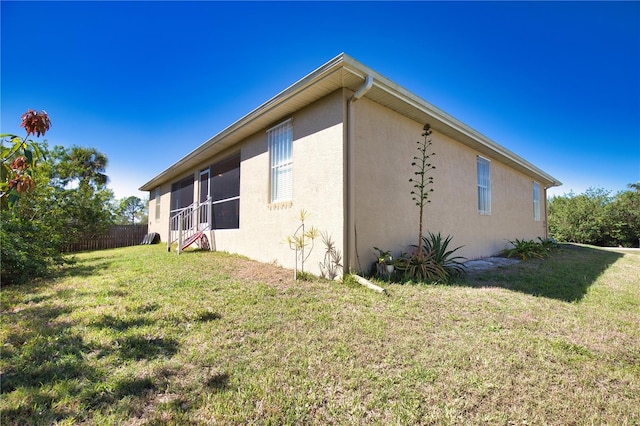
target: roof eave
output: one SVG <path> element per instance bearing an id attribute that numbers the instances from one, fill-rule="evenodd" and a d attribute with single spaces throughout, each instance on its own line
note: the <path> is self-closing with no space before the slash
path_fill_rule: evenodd
<path id="1" fill-rule="evenodd" d="M 483 153 L 506 163 L 545 184 L 545 187 L 560 186 L 561 182 L 516 154 L 487 137 L 416 95 L 383 76 L 347 56 L 344 62 L 349 66 L 359 70 L 363 79 L 368 73 L 374 77 L 374 86 L 387 93 L 392 97 L 401 101 L 422 114 L 412 114 L 412 118 L 422 123 L 430 122 L 434 129 L 450 136 L 478 150 Z M 375 98 L 375 91 L 369 91 L 364 97 Z"/>
<path id="2" fill-rule="evenodd" d="M 500 145 L 419 97 L 345 54 L 342 53 L 285 89 L 214 136 L 186 155 L 152 179 L 140 187 L 140 191 L 149 191 L 187 171 L 215 153 L 233 145 L 252 133 L 261 129 L 268 121 L 281 118 L 288 111 L 277 111 L 281 109 L 286 110 L 286 104 L 310 87 L 326 82 L 339 71 L 343 71 L 338 80 L 331 80 L 326 89 L 327 93 L 340 87 L 353 90 L 369 75 L 373 76 L 375 90 L 370 91 L 364 96 L 393 109 L 419 122 L 431 122 L 433 128 L 483 153 L 506 163 L 518 170 L 538 180 L 547 187 L 560 186 L 561 182 L 509 150 Z M 349 83 L 344 75 L 351 75 L 357 82 L 352 78 Z"/>
<path id="3" fill-rule="evenodd" d="M 253 121 L 271 111 L 315 83 L 339 69 L 343 60 L 346 55 L 342 53 L 288 87 L 209 139 L 177 161 L 162 172 L 141 186 L 138 190 L 145 191 L 149 191 L 184 172 L 189 168 L 186 164 L 194 162 L 203 155 L 208 156 L 215 152 L 215 146 L 228 139 Z"/>

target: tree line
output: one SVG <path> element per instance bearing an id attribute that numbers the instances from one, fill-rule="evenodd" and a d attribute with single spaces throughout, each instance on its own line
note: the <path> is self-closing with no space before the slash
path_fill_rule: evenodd
<path id="1" fill-rule="evenodd" d="M 583 193 L 577 195 L 571 192 L 562 196 L 551 197 L 548 201 L 548 219 L 549 235 L 559 241 L 572 242 L 602 246 L 638 247 L 640 243 L 640 182 L 627 185 L 629 189 L 613 194 L 607 190 L 596 188 L 590 188 Z"/>
<path id="2" fill-rule="evenodd" d="M 101 234 L 112 224 L 135 223 L 146 223 L 146 203 L 135 196 L 116 201 L 113 191 L 107 187 L 108 179 L 106 172 L 108 161 L 107 156 L 94 148 L 74 146 L 67 148 L 60 146 L 49 147 L 46 142 L 37 142 L 29 138 L 33 136 L 44 136 L 51 124 L 47 113 L 30 110 L 22 116 L 21 127 L 25 128 L 26 137 L 7 134 L 0 135 L 2 143 L 0 150 L 0 236 L 1 276 L 2 284 L 9 284 L 47 275 L 55 266 L 70 261 L 62 255 L 62 247 Z"/>

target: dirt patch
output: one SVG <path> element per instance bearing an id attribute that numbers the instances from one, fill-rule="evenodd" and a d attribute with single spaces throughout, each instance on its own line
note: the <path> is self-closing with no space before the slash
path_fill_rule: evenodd
<path id="1" fill-rule="evenodd" d="M 236 259 L 233 266 L 228 272 L 231 276 L 243 281 L 248 280 L 261 282 L 277 288 L 290 288 L 293 284 L 293 271 L 282 267 L 270 264 L 262 263 L 248 259 Z"/>

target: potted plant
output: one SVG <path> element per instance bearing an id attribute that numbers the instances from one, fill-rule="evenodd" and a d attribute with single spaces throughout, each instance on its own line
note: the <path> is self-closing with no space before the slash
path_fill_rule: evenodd
<path id="1" fill-rule="evenodd" d="M 375 247 L 373 248 L 378 252 L 377 255 L 378 259 L 376 264 L 376 268 L 379 275 L 383 277 L 390 277 L 394 270 L 394 259 L 390 251 L 385 251 Z"/>
<path id="2" fill-rule="evenodd" d="M 409 264 L 409 259 L 408 255 L 404 252 L 402 252 L 399 256 L 395 258 L 394 263 L 394 270 L 398 272 L 396 273 L 403 274 L 404 274 Z"/>

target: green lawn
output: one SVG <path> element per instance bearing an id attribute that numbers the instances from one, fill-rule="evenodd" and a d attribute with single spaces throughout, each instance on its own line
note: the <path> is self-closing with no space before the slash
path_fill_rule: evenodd
<path id="1" fill-rule="evenodd" d="M 1 424 L 15 424 L 353 424 L 546 424 L 640 425 L 640 253 L 620 253 L 567 245 L 546 260 L 522 263 L 507 269 L 469 275 L 453 285 L 404 286 L 387 284 L 388 297 L 360 286 L 322 281 L 292 282 L 292 272 L 222 253 L 188 252 L 178 257 L 159 246 L 143 246 L 79 254 L 76 263 L 54 279 L 16 287 L 3 287 L 1 294 Z"/>

